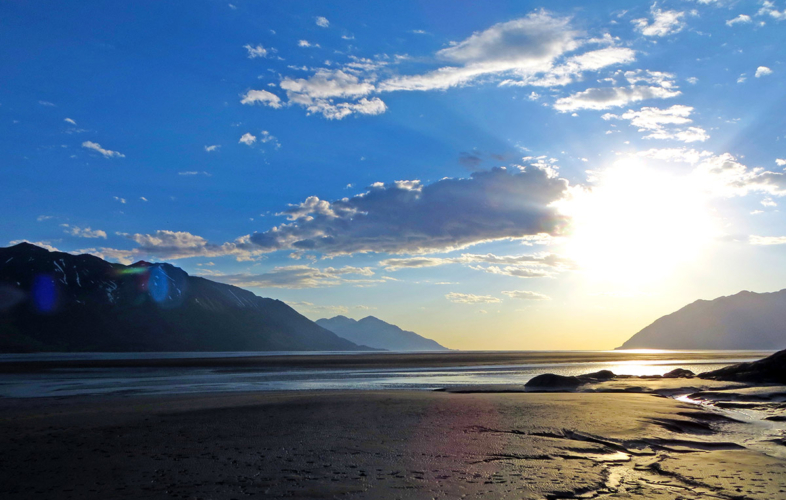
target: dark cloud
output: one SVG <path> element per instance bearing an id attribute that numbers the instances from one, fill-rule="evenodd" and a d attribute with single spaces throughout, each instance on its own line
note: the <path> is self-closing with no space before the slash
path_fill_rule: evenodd
<path id="1" fill-rule="evenodd" d="M 328 203 L 313 197 L 283 212 L 292 221 L 265 232 L 251 234 L 247 240 L 265 253 L 285 249 L 311 250 L 330 255 L 364 252 L 419 253 L 451 250 L 486 241 L 530 236 L 543 233 L 553 235 L 559 233 L 566 221 L 551 204 L 566 195 L 568 182 L 540 169 L 500 168 L 473 173 L 469 178 L 458 179 L 446 178 L 425 186 L 418 181 L 398 181 L 388 184 L 376 183 L 364 194 Z"/>

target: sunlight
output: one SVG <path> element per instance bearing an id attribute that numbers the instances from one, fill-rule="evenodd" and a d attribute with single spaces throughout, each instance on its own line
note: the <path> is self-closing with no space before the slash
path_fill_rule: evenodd
<path id="1" fill-rule="evenodd" d="M 650 283 L 665 277 L 679 265 L 696 259 L 714 233 L 714 221 L 707 208 L 701 189 L 687 176 L 678 176 L 651 168 L 636 160 L 624 160 L 599 173 L 592 189 L 578 191 L 571 200 L 560 208 L 573 219 L 573 230 L 567 242 L 566 251 L 593 280 L 633 287 Z"/>

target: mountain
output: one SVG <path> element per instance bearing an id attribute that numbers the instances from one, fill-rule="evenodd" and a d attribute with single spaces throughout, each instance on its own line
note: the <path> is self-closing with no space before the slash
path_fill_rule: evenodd
<path id="1" fill-rule="evenodd" d="M 698 300 L 669 315 L 660 318 L 633 336 L 618 349 L 652 348 L 659 349 L 731 349 L 774 350 L 786 348 L 786 290 L 770 293 L 758 293 L 743 291 L 735 295 L 718 298 L 710 301 Z"/>
<path id="2" fill-rule="evenodd" d="M 380 349 L 395 351 L 434 351 L 449 350 L 436 342 L 421 336 L 413 332 L 403 330 L 397 326 L 385 322 L 373 316 L 366 317 L 358 321 L 342 316 L 337 316 L 329 319 L 324 318 L 316 321 L 317 324 L 329 330 L 346 339 L 358 344 Z"/>
<path id="3" fill-rule="evenodd" d="M 94 256 L 52 252 L 25 242 L 12 247 L 0 248 L 0 352 L 41 351 L 94 351 L 99 352 L 142 351 L 308 351 L 317 350 L 350 351 L 367 349 L 342 338 L 312 322 L 281 301 L 257 296 L 240 288 L 189 275 L 181 269 L 166 263 L 153 264 L 141 261 L 129 266 L 110 263 Z"/>

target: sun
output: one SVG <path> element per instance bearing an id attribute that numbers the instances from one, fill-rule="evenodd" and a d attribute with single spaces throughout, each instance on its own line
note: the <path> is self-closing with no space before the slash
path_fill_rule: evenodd
<path id="1" fill-rule="evenodd" d="M 595 175 L 591 189 L 577 189 L 572 198 L 559 208 L 572 219 L 571 232 L 566 243 L 566 252 L 592 280 L 636 287 L 653 282 L 666 277 L 680 265 L 697 259 L 715 234 L 715 222 L 708 207 L 703 191 L 691 176 L 679 175 L 649 167 L 637 160 L 625 160 Z"/>

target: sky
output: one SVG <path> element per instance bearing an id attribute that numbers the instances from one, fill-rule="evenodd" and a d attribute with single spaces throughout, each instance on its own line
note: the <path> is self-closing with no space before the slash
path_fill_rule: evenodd
<path id="1" fill-rule="evenodd" d="M 658 2 L 458 2 L 454 1 L 342 2 L 265 1 L 101 2 L 81 1 L 3 1 L 0 13 L 0 245 L 29 241 L 62 251 L 93 254 L 114 262 L 168 261 L 189 272 L 284 301 L 310 318 L 373 315 L 457 349 L 611 349 L 659 317 L 694 301 L 750 290 L 769 293 L 786 287 L 786 219 L 780 209 L 786 195 L 786 1 L 678 0 Z"/>

